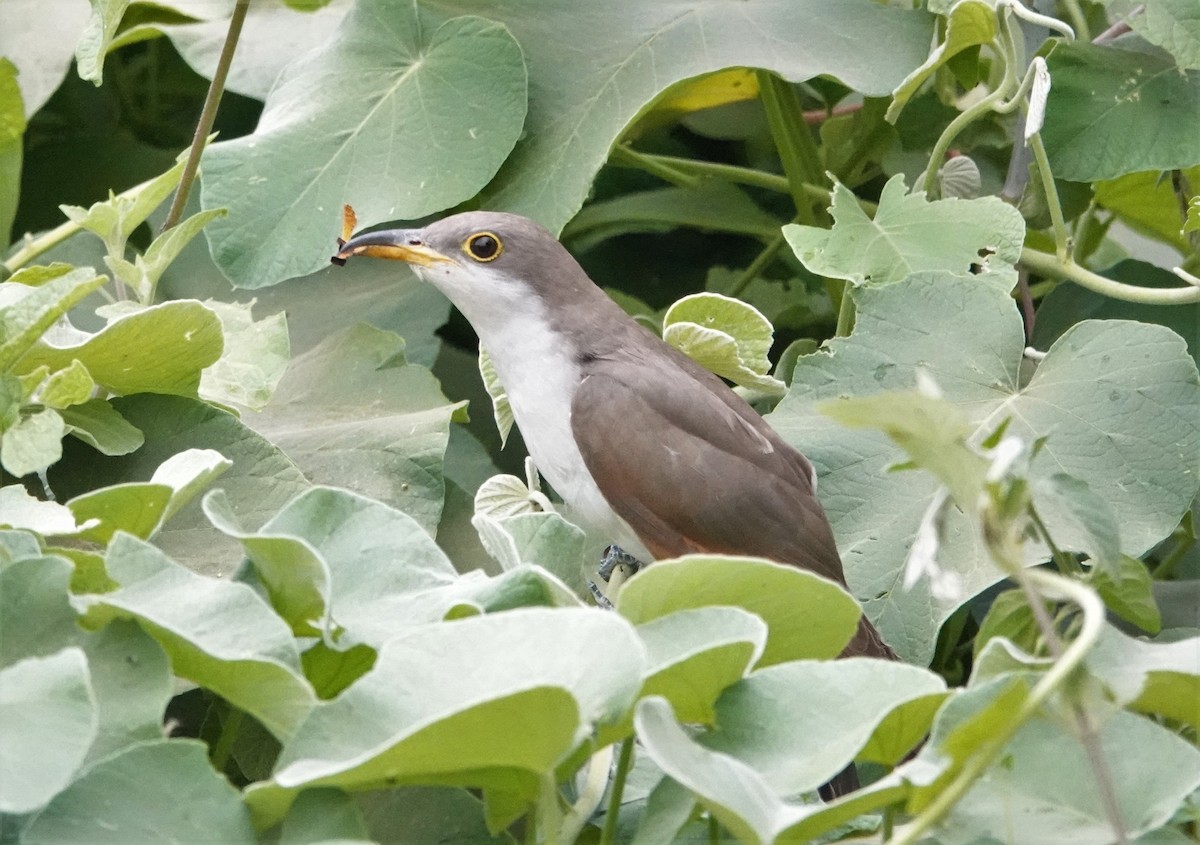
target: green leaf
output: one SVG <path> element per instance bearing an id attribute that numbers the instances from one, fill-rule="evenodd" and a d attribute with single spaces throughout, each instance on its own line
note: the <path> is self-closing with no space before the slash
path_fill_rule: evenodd
<path id="1" fill-rule="evenodd" d="M 413 621 L 396 612 L 388 600 L 401 595 L 425 592 L 454 583 L 458 574 L 427 532 L 410 517 L 383 504 L 343 490 L 315 487 L 299 495 L 256 533 L 243 532 L 233 523 L 225 498 L 214 493 L 205 499 L 205 511 L 219 528 L 239 540 L 276 609 L 298 633 L 317 633 L 331 640 L 338 628 L 346 631 L 337 641 L 344 647 L 362 641 L 376 646 Z"/>
<path id="2" fill-rule="evenodd" d="M 497 518 L 477 513 L 472 522 L 485 549 L 506 570 L 512 570 L 523 564 L 537 564 L 556 576 L 578 595 L 587 595 L 588 589 L 585 580 L 585 569 L 589 563 L 594 565 L 599 562 L 592 555 L 595 549 L 588 542 L 584 531 L 555 512 L 518 514 Z"/>
<path id="3" fill-rule="evenodd" d="M 1046 59 L 1054 83 L 1048 96 L 1043 140 L 1055 178 L 1077 181 L 1111 179 L 1128 173 L 1189 167 L 1200 162 L 1200 110 L 1193 107 L 1200 99 L 1200 70 L 1181 70 L 1168 55 L 1145 49 L 1126 49 L 1073 42 L 1058 44 Z"/>
<path id="4" fill-rule="evenodd" d="M 1032 504 L 1040 511 L 1045 510 L 1057 514 L 1060 524 L 1068 520 L 1072 523 L 1069 534 L 1075 539 L 1066 549 L 1088 554 L 1094 567 L 1114 575 L 1118 566 L 1121 545 L 1117 518 L 1109 503 L 1082 481 L 1064 473 L 1055 473 L 1035 479 L 1031 485 Z"/>
<path id="5" fill-rule="evenodd" d="M 316 348 L 294 360 L 281 381 L 273 403 L 261 413 L 245 415 L 248 423 L 278 446 L 316 483 L 350 488 L 406 512 L 432 534 L 440 518 L 445 494 L 442 466 L 451 421 L 463 405 L 447 401 L 429 370 L 405 362 L 403 340 L 391 333 L 361 324 L 329 338 Z"/>
<path id="6" fill-rule="evenodd" d="M 229 69 L 226 89 L 261 101 L 265 99 L 281 71 L 304 50 L 328 38 L 352 5 L 351 0 L 333 0 L 306 14 L 298 14 L 282 0 L 256 0 L 249 7 L 240 39 L 241 43 L 253 44 L 256 49 L 240 51 Z M 212 78 L 228 26 L 228 7 L 212 15 L 206 7 L 189 4 L 189 11 L 202 20 L 183 24 L 151 23 L 143 28 L 165 34 L 189 65 L 198 73 L 208 79 Z M 144 27 L 137 27 L 121 36 L 131 35 Z"/>
<path id="7" fill-rule="evenodd" d="M 10 484 L 0 488 L 0 524 L 12 528 L 22 528 L 44 535 L 72 534 L 77 528 L 74 518 L 69 509 L 58 503 L 38 500 L 29 494 L 21 484 Z"/>
<path id="8" fill-rule="evenodd" d="M 290 357 L 287 317 L 283 312 L 272 314 L 258 321 L 253 320 L 250 304 L 230 303 L 208 300 L 204 304 L 218 315 L 221 321 L 225 347 L 219 360 L 202 372 L 199 392 L 202 397 L 213 402 L 243 406 L 255 411 L 262 411 L 271 399 L 288 365 Z"/>
<path id="9" fill-rule="evenodd" d="M 251 136 L 213 145 L 205 155 L 204 206 L 228 206 L 230 217 L 209 227 L 208 236 L 218 263 L 239 287 L 258 288 L 318 269 L 332 252 L 342 203 L 351 202 L 364 222 L 425 216 L 471 197 L 491 179 L 516 142 L 525 120 L 527 80 L 521 48 L 503 25 L 473 16 L 450 19 L 440 26 L 419 24 L 417 7 L 398 7 L 383 0 L 358 3 L 340 24 L 336 37 L 282 74 L 268 98 L 258 130 Z"/>
<path id="10" fill-rule="evenodd" d="M 934 478 L 918 473 L 885 471 L 905 458 L 882 434 L 848 431 L 821 417 L 821 402 L 832 398 L 863 396 L 913 387 L 917 368 L 931 375 L 948 399 L 967 415 L 975 441 L 992 433 L 1003 419 L 1012 418 L 1007 433 L 1030 443 L 1049 435 L 1030 468 L 1034 479 L 1063 471 L 1085 482 L 1122 518 L 1122 552 L 1140 554 L 1168 535 L 1196 492 L 1200 428 L 1192 410 L 1200 400 L 1200 379 L 1180 337 L 1161 327 L 1125 321 L 1094 321 L 1077 324 L 1059 339 L 1026 384 L 1019 378 L 1024 341 L 1020 316 L 1011 299 L 997 288 L 945 275 L 924 275 L 894 285 L 856 290 L 857 315 L 855 333 L 798 362 L 790 392 L 770 416 L 771 424 L 812 460 L 821 478 L 819 489 L 842 553 L 848 581 L 887 641 L 911 661 L 924 662 L 930 655 L 937 626 L 959 603 L 1001 577 L 962 514 L 949 513 L 938 564 L 961 578 L 962 596 L 935 598 L 926 579 L 907 590 L 898 589 L 902 564 L 918 527 L 938 488 Z M 1052 508 L 1041 514 L 1057 544 L 1082 549 L 1087 542 L 1068 513 Z M 1146 427 L 1147 414 L 1162 425 Z M 1030 548 L 1030 563 L 1038 559 L 1037 550 Z"/>
<path id="11" fill-rule="evenodd" d="M 22 139 L 25 129 L 25 115 L 20 88 L 17 82 L 17 67 L 6 58 L 0 58 L 0 245 L 9 243 L 20 195 L 20 179 L 23 152 Z M 0 45 L 0 53 L 5 52 Z"/>
<path id="12" fill-rule="evenodd" d="M 160 740 L 136 745 L 96 764 L 55 798 L 28 824 L 21 841 L 30 845 L 124 845 L 135 842 L 220 842 L 224 845 L 253 845 L 257 842 L 248 815 L 236 789 L 210 766 L 207 745 L 195 740 Z"/>
<path id="13" fill-rule="evenodd" d="M 889 713 L 909 702 L 945 694 L 945 682 L 928 670 L 895 662 L 864 658 L 833 661 L 795 661 L 760 670 L 727 689 L 716 703 L 716 730 L 698 739 L 710 749 L 735 757 L 751 766 L 778 795 L 794 795 L 814 789 L 838 773 L 857 755 Z M 929 727 L 928 722 L 910 733 L 915 744 Z"/>
<path id="14" fill-rule="evenodd" d="M 1149 642 L 1129 637 L 1110 625 L 1104 629 L 1099 642 L 1086 659 L 1089 671 L 1105 683 L 1119 703 L 1149 714 L 1162 715 L 1193 727 L 1200 726 L 1200 666 L 1196 659 L 1200 637 L 1192 636 L 1172 642 Z"/>
<path id="15" fill-rule="evenodd" d="M 98 733 L 88 752 L 85 763 L 89 765 L 133 743 L 161 738 L 163 734 L 163 717 L 174 690 L 174 681 L 166 654 L 153 639 L 132 622 L 114 621 L 82 642 L 98 712 Z"/>
<path id="16" fill-rule="evenodd" d="M 705 748 L 696 742 L 675 719 L 669 703 L 661 698 L 647 698 L 638 703 L 635 718 L 636 733 L 644 749 L 666 773 L 691 791 L 720 824 L 742 843 L 773 843 L 780 831 L 807 816 L 810 811 L 802 806 L 788 805 L 775 794 L 763 777 L 748 765 L 731 756 Z"/>
<path id="17" fill-rule="evenodd" d="M 721 692 L 742 678 L 762 656 L 768 636 L 767 624 L 756 615 L 735 607 L 702 607 L 669 614 L 639 625 L 637 631 L 645 646 L 648 658 L 643 685 L 638 697 L 661 696 L 671 703 L 673 710 L 681 721 L 711 724 L 717 716 L 713 706 Z"/>
<path id="18" fill-rule="evenodd" d="M 68 648 L 49 657 L 28 659 L 0 671 L 0 811 L 8 813 L 28 813 L 42 806 L 67 785 L 82 762 L 97 732 L 97 705 L 91 688 L 87 660 L 78 648 Z"/>
<path id="19" fill-rule="evenodd" d="M 1182 230 L 1184 234 L 1200 231 L 1200 196 L 1192 198 L 1189 202 L 1188 206 L 1186 219 Z"/>
<path id="20" fill-rule="evenodd" d="M 1100 0 L 1106 6 L 1112 19 L 1127 21 L 1130 27 L 1149 41 L 1171 53 L 1180 67 L 1193 70 L 1200 69 L 1200 10 L 1189 0 L 1162 0 L 1142 5 L 1130 0 Z"/>
<path id="21" fill-rule="evenodd" d="M 24 372 L 45 365 L 57 371 L 77 359 L 88 369 L 96 383 L 117 394 L 148 392 L 195 396 L 200 382 L 201 371 L 219 359 L 223 346 L 221 324 L 216 314 L 199 302 L 182 300 L 149 307 L 116 319 L 96 334 L 60 346 L 42 340 L 26 353 L 16 365 Z"/>
<path id="22" fill-rule="evenodd" d="M 998 21 L 994 3 L 983 0 L 964 0 L 953 4 L 947 15 L 944 39 L 932 51 L 927 59 L 919 67 L 912 71 L 894 91 L 892 102 L 886 113 L 886 120 L 894 124 L 905 106 L 935 71 L 946 64 L 950 59 L 968 48 L 989 43 L 996 37 L 998 30 Z"/>
<path id="23" fill-rule="evenodd" d="M 1137 231 L 1176 247 L 1181 252 L 1188 253 L 1191 248 L 1186 236 L 1186 221 L 1181 232 L 1179 200 L 1175 196 L 1171 178 L 1160 171 L 1150 170 L 1123 175 L 1115 179 L 1097 182 L 1094 189 L 1096 202 L 1117 214 L 1119 218 Z M 1191 185 L 1200 184 L 1200 167 L 1190 167 L 1181 172 Z M 1169 278 L 1172 286 L 1178 286 L 1179 279 L 1172 274 Z M 1148 266 L 1145 276 L 1153 272 Z M 1119 302 L 1113 304 L 1126 305 L 1130 303 Z M 1086 293 L 1091 293 L 1083 288 L 1077 288 Z M 1106 302 L 1114 302 L 1104 297 Z"/>
<path id="24" fill-rule="evenodd" d="M 1162 626 L 1162 618 L 1153 594 L 1153 580 L 1147 567 L 1141 560 L 1127 555 L 1119 555 L 1109 566 L 1094 566 L 1090 574 L 1090 582 L 1110 610 L 1121 618 L 1150 633 L 1158 633 Z"/>
<path id="25" fill-rule="evenodd" d="M 90 0 L 92 8 L 92 15 L 78 42 L 75 53 L 80 77 L 97 85 L 101 84 L 104 58 L 115 35 L 126 10 L 132 0 Z"/>
<path id="26" fill-rule="evenodd" d="M 58 10 L 59 14 L 52 16 L 40 14 L 45 8 L 41 0 L 4 0 L 4 9 L 0 14 L 0 54 L 10 59 L 18 69 L 26 116 L 36 113 L 62 82 L 73 60 L 76 41 L 89 16 L 88 8 L 82 4 L 71 4 Z"/>
<path id="27" fill-rule="evenodd" d="M 44 409 L 23 417 L 6 431 L 0 439 L 0 463 L 7 472 L 19 478 L 31 473 L 44 470 L 59 460 L 62 454 L 61 440 L 65 432 L 64 422 L 58 412 L 51 409 Z"/>
<path id="28" fill-rule="evenodd" d="M 640 683 L 645 654 L 632 628 L 615 614 L 585 609 L 525 609 L 418 627 L 385 642 L 373 669 L 334 700 L 318 707 L 282 752 L 271 782 L 252 787 L 245 796 L 261 826 L 281 816 L 299 789 L 327 785 L 356 790 L 408 783 L 459 785 L 501 790 L 523 804 L 536 796 L 538 780 L 588 737 L 595 726 L 616 722 L 632 702 Z"/>
<path id="29" fill-rule="evenodd" d="M 279 840 L 280 845 L 319 845 L 326 842 L 359 840 L 370 841 L 364 816 L 350 796 L 336 789 L 314 789 L 302 792 L 292 805 L 282 825 Z"/>
<path id="30" fill-rule="evenodd" d="M 73 360 L 68 366 L 51 374 L 38 391 L 38 398 L 42 404 L 60 411 L 71 406 L 81 404 L 91 398 L 95 384 L 86 368 L 77 360 Z"/>
<path id="31" fill-rule="evenodd" d="M 825 401 L 818 409 L 843 425 L 853 428 L 875 428 L 883 431 L 922 469 L 933 473 L 949 490 L 961 509 L 974 508 L 983 489 L 989 461 L 967 443 L 972 430 L 965 415 L 955 406 L 943 399 L 915 391 L 896 391 L 871 396 Z"/>
<path id="32" fill-rule="evenodd" d="M 192 215 L 156 237 L 144 253 L 137 256 L 132 263 L 117 255 L 105 256 L 106 263 L 116 276 L 133 290 L 139 302 L 146 304 L 154 300 L 157 283 L 164 272 L 191 240 L 212 220 L 226 216 L 227 212 L 223 209 L 215 209 Z"/>
<path id="33" fill-rule="evenodd" d="M 460 845 L 516 845 L 516 841 L 507 830 L 494 835 L 488 830 L 484 817 L 484 809 L 479 799 L 465 789 L 409 787 L 356 795 L 356 802 L 365 817 L 375 842 L 413 843 L 430 842 L 445 837 Z"/>
<path id="34" fill-rule="evenodd" d="M 493 415 L 500 438 L 500 447 L 504 447 L 515 420 L 507 395 L 506 390 L 500 381 L 495 369 L 494 363 L 484 347 L 479 345 L 478 366 L 483 383 L 492 403 Z"/>
<path id="35" fill-rule="evenodd" d="M 213 450 L 191 449 L 171 457 L 160 466 L 148 482 L 111 485 L 87 492 L 72 499 L 67 503 L 78 522 L 89 526 L 79 532 L 79 537 L 104 545 L 120 530 L 142 539 L 150 539 L 166 521 L 231 466 L 231 462 Z"/>
<path id="36" fill-rule="evenodd" d="M 96 275 L 91 268 L 82 267 L 57 276 L 35 288 L 28 288 L 14 280 L 0 284 L 0 371 L 7 371 L 67 312 L 106 281 L 106 277 Z M 20 370 L 24 373 L 37 368 L 34 365 Z M 61 366 L 66 366 L 71 362 L 67 360 Z"/>
<path id="37" fill-rule="evenodd" d="M 123 455 L 131 453 L 143 445 L 144 439 L 142 432 L 128 422 L 112 405 L 107 399 L 95 398 L 60 410 L 67 432 L 85 442 L 104 455 Z"/>
<path id="38" fill-rule="evenodd" d="M 228 495 L 239 521 L 255 529 L 311 484 L 281 451 L 231 414 L 199 400 L 146 393 L 112 400 L 114 408 L 145 435 L 145 444 L 132 454 L 109 458 L 99 457 L 83 446 L 76 446 L 77 459 L 59 463 L 70 467 L 70 472 L 52 473 L 51 483 L 61 498 L 68 498 L 103 487 L 123 483 L 144 483 L 177 455 L 192 449 L 211 450 L 225 456 L 233 463 L 221 476 L 220 485 Z M 202 512 L 199 500 L 191 501 L 155 534 L 155 544 L 188 568 L 219 576 L 230 575 L 241 559 L 240 546 L 212 526 Z M 174 480 L 159 478 L 174 487 Z"/>
<path id="39" fill-rule="evenodd" d="M 987 645 L 993 638 L 1004 638 L 1028 653 L 1034 653 L 1042 635 L 1024 593 L 1019 590 L 1007 590 L 997 595 L 982 622 L 973 644 L 974 657 L 977 661 Z"/>
<path id="40" fill-rule="evenodd" d="M 777 218 L 760 207 L 739 187 L 723 181 L 708 180 L 693 188 L 671 187 L 620 195 L 616 198 L 592 203 L 578 213 L 563 230 L 561 238 L 575 252 L 585 252 L 608 239 L 633 232 L 667 232 L 680 227 L 688 227 L 710 232 L 731 233 L 768 241 L 778 234 L 780 224 Z"/>
<path id="41" fill-rule="evenodd" d="M 1046 349 L 1071 326 L 1084 319 L 1125 319 L 1167 326 L 1186 340 L 1193 360 L 1200 366 L 1200 336 L 1195 329 L 1200 323 L 1200 303 L 1180 304 L 1165 308 L 1160 305 L 1140 304 L 1116 300 L 1072 284 L 1063 284 L 1054 288 L 1042 302 L 1034 329 L 1033 344 L 1037 349 Z M 1141 261 L 1126 260 L 1105 271 L 1106 278 L 1152 288 L 1179 287 L 1180 279 L 1169 271 Z"/>
<path id="42" fill-rule="evenodd" d="M 714 373 L 741 386 L 781 396 L 786 390 L 784 383 L 767 374 L 771 365 L 768 355 L 773 339 L 773 327 L 761 313 L 745 302 L 715 293 L 696 293 L 677 300 L 667 311 L 663 319 L 663 339 Z"/>
<path id="43" fill-rule="evenodd" d="M 558 231 L 578 210 L 591 190 L 594 177 L 623 131 L 658 94 L 680 80 L 731 67 L 763 67 L 795 82 L 829 74 L 860 93 L 879 96 L 889 94 L 928 53 L 933 18 L 921 12 L 891 8 L 864 0 L 841 0 L 836 5 L 818 0 L 775 0 L 743 6 L 732 16 L 725 7 L 700 4 L 684 15 L 668 4 L 646 4 L 640 0 L 615 0 L 583 11 L 575 4 L 548 7 L 537 0 L 520 0 L 491 7 L 489 14 L 512 30 L 528 60 L 532 106 L 521 142 L 484 195 L 484 205 L 522 213 Z M 440 17 L 461 13 L 463 5 L 455 0 L 439 0 L 422 6 Z M 873 45 L 867 62 L 860 45 Z M 558 49 L 561 44 L 574 45 L 568 54 Z"/>
<path id="44" fill-rule="evenodd" d="M 737 606 L 761 617 L 768 624 L 769 636 L 759 666 L 768 666 L 788 660 L 836 657 L 851 639 L 861 614 L 860 608 L 842 588 L 828 580 L 798 568 L 756 558 L 690 555 L 672 560 L 657 561 L 621 587 L 616 607 L 622 616 L 639 625 L 680 610 L 723 605 Z"/>
<path id="45" fill-rule="evenodd" d="M 1007 291 L 1016 283 L 1015 264 L 1019 259 L 1026 228 L 1018 210 L 996 197 L 982 197 L 974 200 L 946 199 L 928 202 L 922 192 L 906 193 L 902 175 L 892 176 L 883 190 L 873 220 L 862 209 L 851 191 L 839 183 L 835 184 L 830 211 L 835 220 L 832 230 L 789 224 L 782 229 L 795 254 L 813 274 L 849 280 L 853 285 L 885 285 L 917 273 L 941 270 L 978 281 L 988 281 Z"/>
<path id="46" fill-rule="evenodd" d="M 168 653 L 175 674 L 216 692 L 235 706 L 254 716 L 280 740 L 291 735 L 316 703 L 314 692 L 301 674 L 298 648 L 286 626 L 248 586 L 200 576 L 174 563 L 155 548 L 126 534 L 118 534 L 110 544 L 105 562 L 109 575 L 121 585 L 116 591 L 81 597 L 89 624 L 98 625 L 119 617 L 136 620 Z"/>
<path id="47" fill-rule="evenodd" d="M 95 203 L 87 209 L 78 206 L 60 205 L 60 210 L 72 221 L 101 238 L 104 242 L 110 257 L 124 257 L 126 240 L 175 189 L 179 182 L 186 162 L 181 157 L 175 165 L 142 185 L 130 195 L 111 195 L 107 201 Z"/>
<path id="48" fill-rule="evenodd" d="M 1105 845 L 1113 841 L 1113 832 L 1086 750 L 1075 733 L 1040 717 L 1026 724 L 1004 750 L 1004 764 L 990 767 L 951 811 L 939 830 L 952 841 L 969 841 L 988 838 L 1026 842 L 1071 842 L 1080 845 Z M 1097 727 L 1097 740 L 1114 784 L 1119 788 L 1119 809 L 1126 831 L 1133 838 L 1165 824 L 1185 797 L 1200 785 L 1200 753 L 1188 741 L 1140 716 L 1119 711 Z"/>

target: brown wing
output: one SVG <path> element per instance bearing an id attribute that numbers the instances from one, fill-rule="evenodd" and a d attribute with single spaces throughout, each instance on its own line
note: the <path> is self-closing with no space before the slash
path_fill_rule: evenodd
<path id="1" fill-rule="evenodd" d="M 606 500 L 657 557 L 667 557 L 693 552 L 728 553 L 761 556 L 806 568 L 844 584 L 841 564 L 826 516 L 813 490 L 811 464 L 784 442 L 757 413 L 712 374 L 697 375 L 678 366 L 656 367 L 635 359 L 624 358 L 618 362 L 603 360 L 591 363 L 572 403 L 572 425 L 583 459 Z"/>

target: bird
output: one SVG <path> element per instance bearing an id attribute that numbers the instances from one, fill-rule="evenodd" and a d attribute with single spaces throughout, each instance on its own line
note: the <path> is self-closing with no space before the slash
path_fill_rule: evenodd
<path id="1" fill-rule="evenodd" d="M 347 205 L 335 264 L 358 255 L 404 261 L 423 280 L 441 291 L 472 325 L 502 384 L 529 453 L 540 472 L 587 530 L 645 561 L 698 553 L 756 556 L 808 570 L 848 587 L 829 520 L 816 494 L 817 477 L 811 461 L 789 444 L 740 396 L 721 379 L 632 319 L 596 284 L 550 231 L 527 217 L 503 212 L 473 211 L 453 214 L 419 229 L 384 229 L 352 235 L 355 217 Z M 861 656 L 899 659 L 864 614 L 842 657 Z M 819 791 L 826 800 L 851 792 L 860 785 L 852 762 Z"/>
<path id="2" fill-rule="evenodd" d="M 756 556 L 808 570 L 848 587 L 832 529 L 817 495 L 815 467 L 720 378 L 636 322 L 596 285 L 551 232 L 529 218 L 504 212 L 470 211 L 449 216 L 420 229 L 384 229 L 353 236 L 354 215 L 347 205 L 336 264 L 356 255 L 401 260 L 445 295 L 472 325 L 504 388 L 516 422 L 535 465 L 586 528 L 645 561 L 698 553 Z M 864 614 L 842 655 L 899 659 Z M 852 762 L 818 791 L 826 801 L 849 793 L 860 785 Z"/>
<path id="3" fill-rule="evenodd" d="M 756 556 L 799 567 L 847 586 L 831 526 L 816 493 L 816 474 L 810 460 L 789 444 L 727 383 L 632 319 L 590 277 L 550 231 L 527 217 L 503 212 L 473 211 L 454 214 L 419 229 L 383 229 L 352 236 L 353 214 L 347 206 L 347 221 L 334 263 L 362 256 L 406 261 L 421 279 L 439 289 L 470 323 L 491 358 L 531 457 L 540 472 L 587 530 L 645 561 L 698 553 Z M 898 658 L 864 614 L 842 656 Z"/>

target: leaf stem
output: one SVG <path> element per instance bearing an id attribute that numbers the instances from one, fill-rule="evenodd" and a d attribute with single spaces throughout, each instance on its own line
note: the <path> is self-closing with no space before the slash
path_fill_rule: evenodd
<path id="1" fill-rule="evenodd" d="M 1161 305 L 1187 304 L 1200 302 L 1200 288 L 1193 286 L 1163 289 L 1157 288 L 1146 288 L 1113 281 L 1086 269 L 1070 260 L 1062 260 L 1052 255 L 1028 248 L 1022 248 L 1020 262 L 1033 272 L 1056 279 L 1066 279 L 1095 292 L 1111 298 L 1144 304 Z"/>
<path id="2" fill-rule="evenodd" d="M 25 244 L 7 260 L 3 264 L 3 277 L 6 278 L 42 254 L 66 240 L 81 230 L 81 226 L 69 220 L 52 229 L 45 232 L 35 238 L 27 238 Z M 131 195 L 146 186 L 147 182 L 125 192 L 122 196 Z"/>
<path id="3" fill-rule="evenodd" d="M 228 711 L 222 722 L 221 731 L 217 742 L 212 751 L 211 758 L 214 768 L 219 772 L 224 772 L 230 760 L 233 746 L 244 720 L 244 711 L 228 703 Z"/>
<path id="4" fill-rule="evenodd" d="M 198 171 L 200 159 L 212 129 L 235 51 L 251 0 L 237 0 L 231 16 L 225 40 L 197 124 L 189 154 L 177 190 L 161 230 L 165 231 L 176 225 L 182 217 L 191 187 Z"/>
<path id="5" fill-rule="evenodd" d="M 958 803 L 975 782 L 1000 754 L 1020 728 L 1035 715 L 1045 701 L 1068 680 L 1098 640 L 1104 625 L 1104 606 L 1094 591 L 1068 578 L 1039 570 L 1029 570 L 1026 575 L 1042 593 L 1075 603 L 1083 612 L 1083 621 L 1079 634 L 1030 692 L 1010 721 L 999 728 L 963 766 L 958 774 L 903 831 L 900 837 L 890 841 L 888 845 L 914 845 Z"/>
<path id="6" fill-rule="evenodd" d="M 855 306 L 850 290 L 850 283 L 843 280 L 840 300 L 838 308 L 838 314 L 835 332 L 836 337 L 847 337 L 852 330 L 855 317 Z"/>
<path id="7" fill-rule="evenodd" d="M 609 795 L 609 800 L 600 839 L 600 845 L 613 845 L 615 841 L 617 824 L 625 785 L 632 763 L 635 737 L 631 735 L 625 739 L 622 743 Z"/>
<path id="8" fill-rule="evenodd" d="M 1055 235 L 1056 253 L 1060 261 L 1066 262 L 1071 260 L 1073 249 L 1071 239 L 1067 229 L 1059 198 L 1043 143 L 1039 132 L 1032 134 L 1028 141 L 1033 153 L 1048 206 Z"/>
<path id="9" fill-rule="evenodd" d="M 1028 511 L 1036 529 L 1049 549 L 1053 559 L 1061 571 L 1066 574 L 1080 576 L 1084 574 L 1082 567 L 1074 555 L 1063 551 L 1055 544 L 1045 524 L 1034 507 L 1030 505 Z"/>
<path id="10" fill-rule="evenodd" d="M 550 771 L 542 774 L 540 778 L 540 786 L 536 809 L 537 842 L 556 842 L 552 837 L 556 836 L 561 828 L 562 815 L 561 798 L 554 772 Z"/>
<path id="11" fill-rule="evenodd" d="M 565 817 L 556 842 L 571 843 L 575 842 L 586 823 L 591 817 L 603 798 L 613 758 L 613 748 L 610 743 L 593 755 L 590 759 L 584 787 L 575 803 Z"/>
<path id="12" fill-rule="evenodd" d="M 729 289 L 728 295 L 732 297 L 738 297 L 752 281 L 760 275 L 763 271 L 776 257 L 786 242 L 785 238 L 781 230 L 759 253 L 752 262 L 735 281 Z"/>
<path id="13" fill-rule="evenodd" d="M 805 184 L 825 182 L 825 177 L 819 155 L 811 130 L 804 120 L 804 113 L 793 86 L 774 73 L 764 70 L 756 70 L 760 99 L 788 183 L 799 221 L 806 225 L 817 225 L 818 216 L 805 189 Z"/>
<path id="14" fill-rule="evenodd" d="M 697 187 L 702 180 L 700 176 L 687 173 L 678 164 L 689 160 L 685 159 L 638 152 L 628 145 L 622 144 L 613 148 L 610 157 L 612 164 L 640 169 L 678 186 L 688 188 Z"/>

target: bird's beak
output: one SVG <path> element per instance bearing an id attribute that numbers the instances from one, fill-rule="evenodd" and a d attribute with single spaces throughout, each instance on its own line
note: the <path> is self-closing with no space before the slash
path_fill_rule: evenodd
<path id="1" fill-rule="evenodd" d="M 424 244 L 421 230 L 409 230 L 395 229 L 376 231 L 358 235 L 344 242 L 339 242 L 340 249 L 331 259 L 332 263 L 343 265 L 349 257 L 364 256 L 404 261 L 418 266 L 427 267 L 442 263 L 449 263 L 453 260 Z"/>

